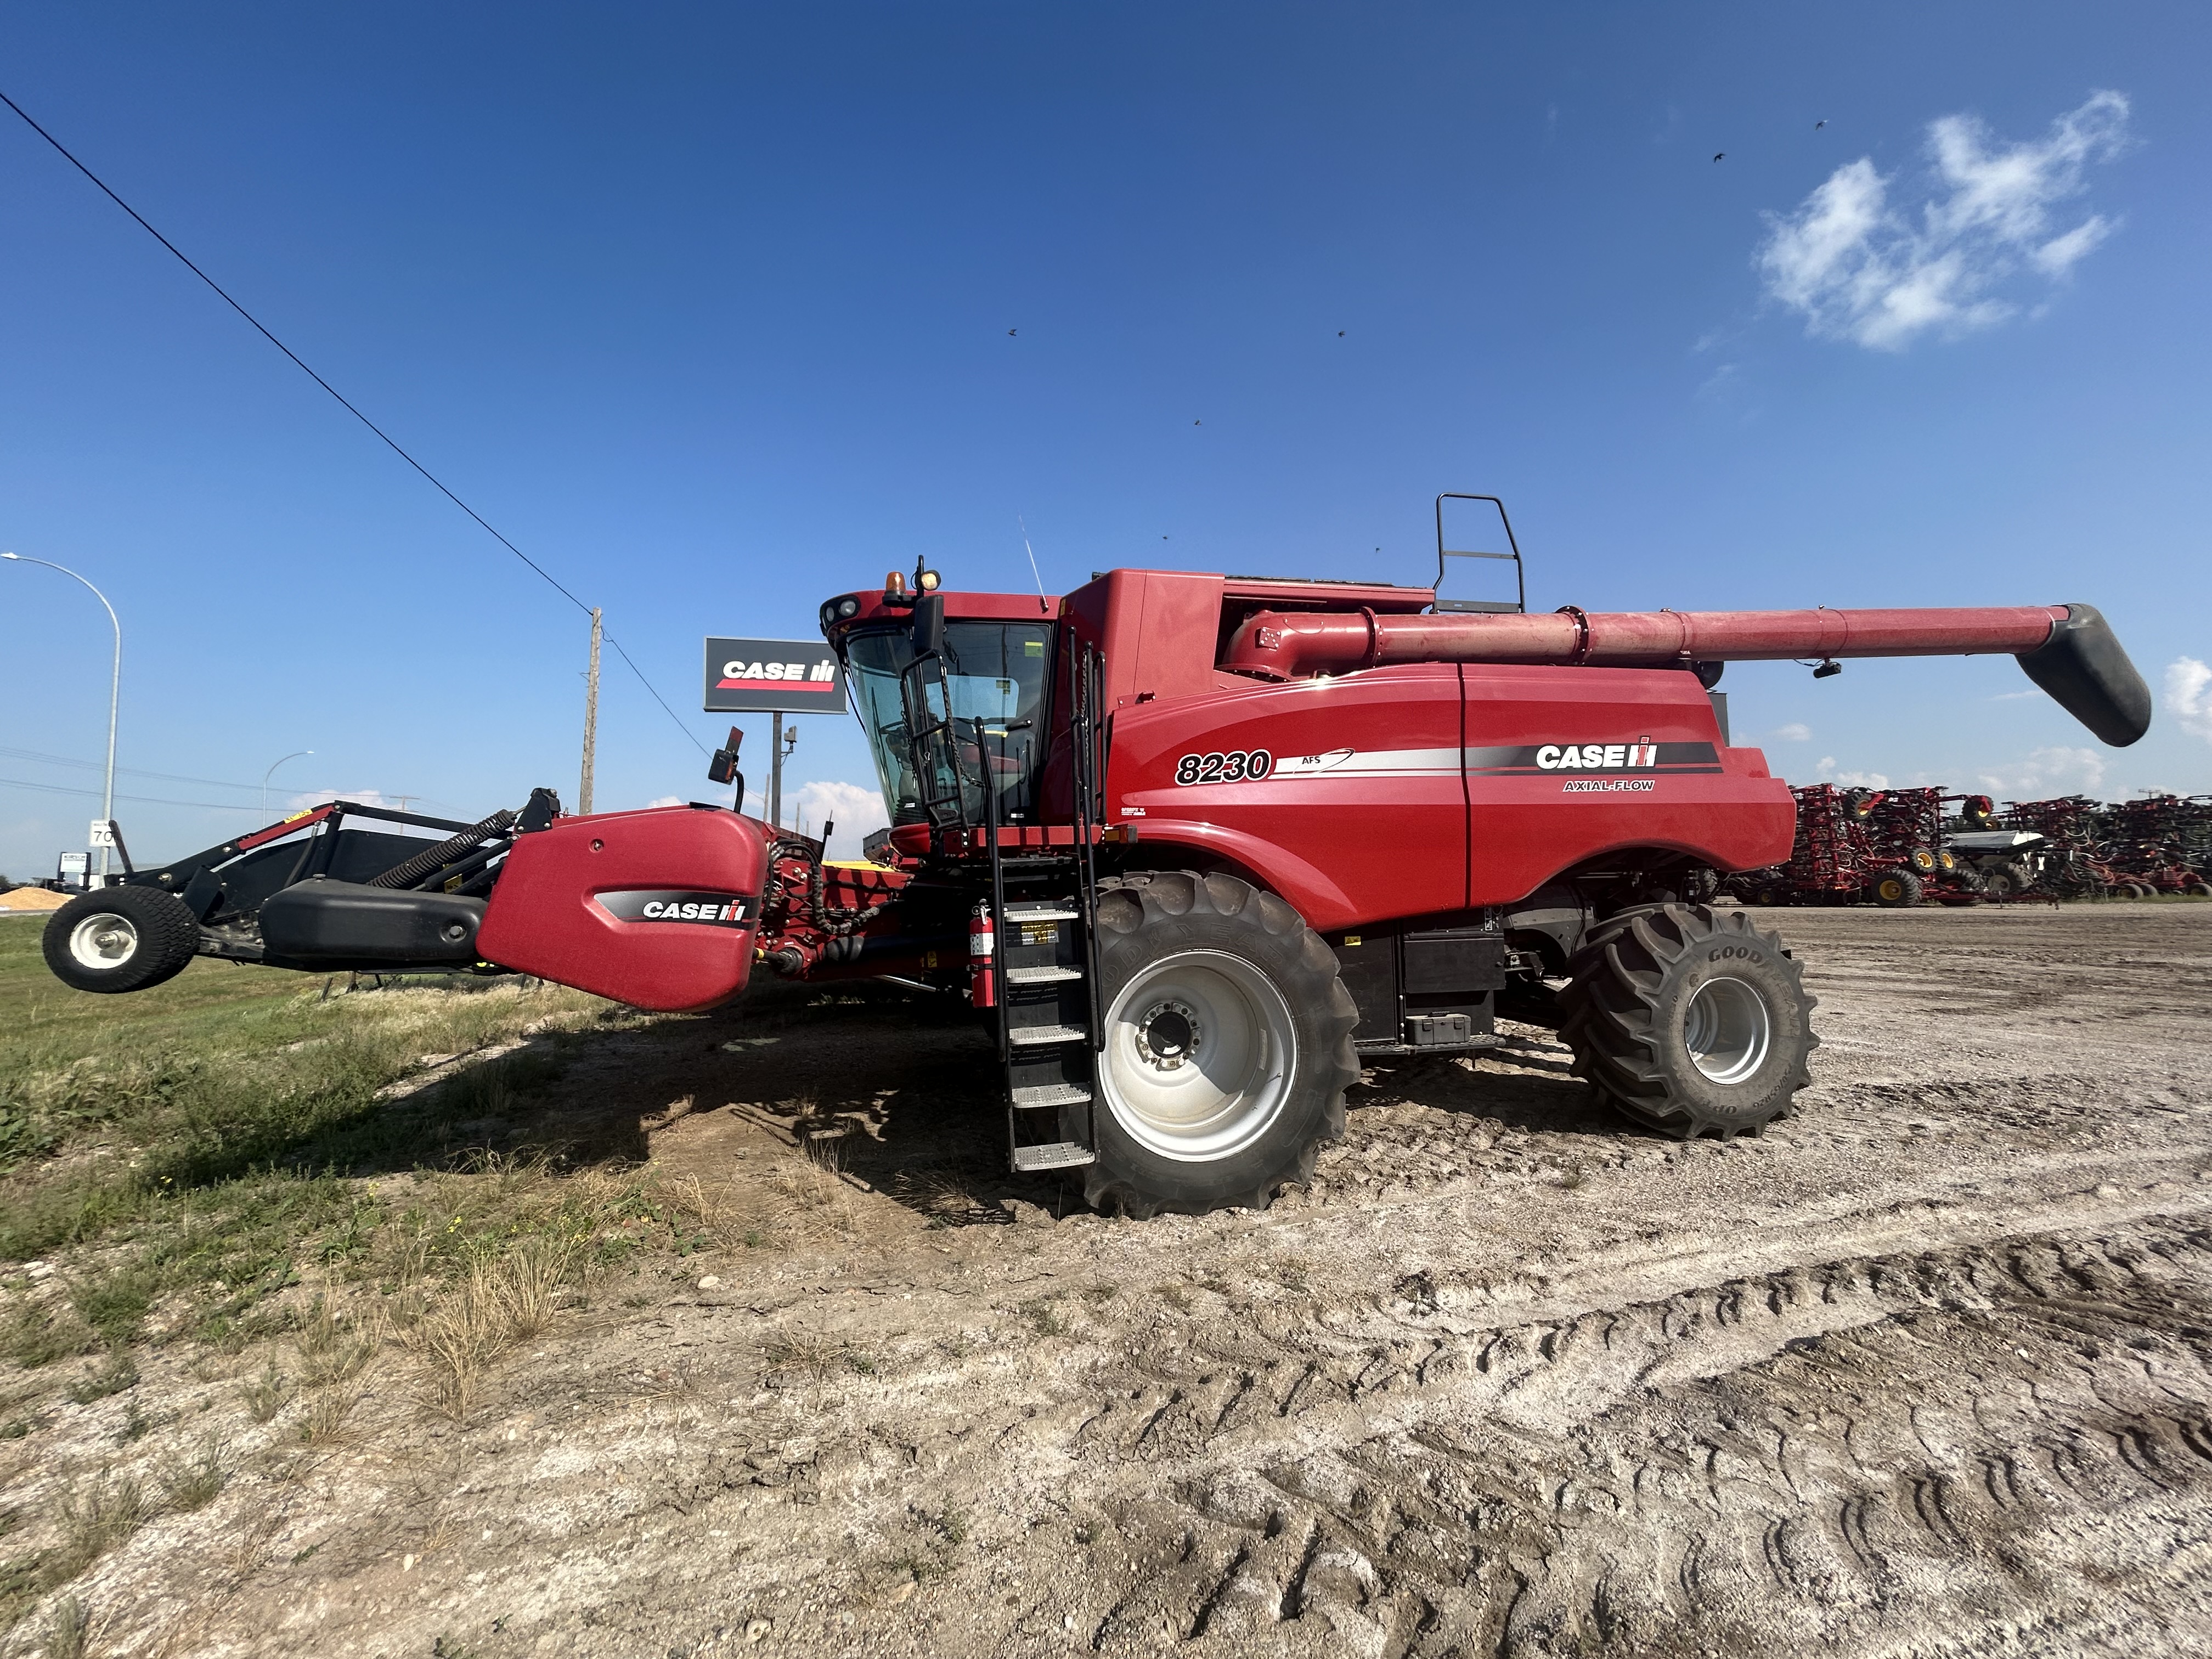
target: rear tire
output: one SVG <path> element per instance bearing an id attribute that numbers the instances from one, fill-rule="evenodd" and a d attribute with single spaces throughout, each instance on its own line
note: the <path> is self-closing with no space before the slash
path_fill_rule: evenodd
<path id="1" fill-rule="evenodd" d="M 1757 1130 L 1788 1109 L 1796 1092 L 1808 1082 L 1808 1054 L 1819 1041 L 1809 1023 L 1815 1000 L 1803 989 L 1802 968 L 1784 949 L 1778 936 L 1762 931 L 1741 911 L 1723 915 L 1704 906 L 1667 905 L 1627 912 L 1593 928 L 1569 964 L 1571 981 L 1561 994 L 1561 1036 L 1573 1048 L 1575 1070 L 1629 1118 L 1685 1139 L 1711 1133 L 1725 1139 Z"/>
<path id="2" fill-rule="evenodd" d="M 75 897 L 55 912 L 44 930 L 41 950 L 52 972 L 72 988 L 96 994 L 118 994 L 145 988 L 170 979 L 188 965 L 197 953 L 200 927 L 190 909 L 175 896 L 149 887 L 124 885 L 96 890 Z"/>
<path id="3" fill-rule="evenodd" d="M 1345 1090 L 1360 1076 L 1350 1037 L 1359 1014 L 1340 981 L 1336 956 L 1284 901 L 1233 877 L 1177 872 L 1135 875 L 1103 884 L 1097 910 L 1106 1046 L 1097 1057 L 1096 1162 L 1085 1169 L 1085 1197 L 1094 1207 L 1144 1219 L 1162 1210 L 1195 1214 L 1229 1206 L 1263 1209 L 1283 1185 L 1309 1180 L 1319 1145 L 1343 1135 Z"/>
<path id="4" fill-rule="evenodd" d="M 1876 903 L 1885 908 L 1911 908 L 1922 902 L 1924 890 L 1919 874 L 1908 867 L 1900 866 L 1881 872 L 1868 889 Z"/>

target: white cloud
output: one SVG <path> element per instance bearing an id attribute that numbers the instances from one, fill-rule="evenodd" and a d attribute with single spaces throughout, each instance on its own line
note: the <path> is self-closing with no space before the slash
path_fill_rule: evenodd
<path id="1" fill-rule="evenodd" d="M 2212 743 L 2212 666 L 2194 658 L 2182 657 L 2167 665 L 2164 678 L 2164 702 L 2186 732 Z"/>
<path id="2" fill-rule="evenodd" d="M 803 819 L 809 834 L 818 835 L 824 822 L 834 822 L 834 834 L 827 851 L 830 858 L 860 858 L 861 842 L 866 834 L 887 825 L 889 821 L 880 792 L 848 782 L 818 781 L 804 784 L 786 804 L 787 817 L 795 823 Z"/>
<path id="3" fill-rule="evenodd" d="M 1794 742 L 1808 742 L 1813 735 L 1810 728 L 1802 723 L 1791 722 L 1778 727 L 1765 736 L 1765 741 Z"/>
<path id="4" fill-rule="evenodd" d="M 2050 222 L 2056 207 L 2084 191 L 2086 167 L 2116 156 L 2124 146 L 2130 106 L 2124 94 L 2106 89 L 2061 117 L 2042 141 L 2008 144 L 1996 141 L 1978 118 L 1957 113 L 1930 123 L 1927 149 L 1932 172 L 1915 214 L 1891 199 L 1897 175 L 1883 176 L 1867 156 L 1839 167 L 1789 216 L 1768 215 L 1770 234 L 1755 257 L 1770 296 L 1807 318 L 1808 333 L 1882 349 L 1900 349 L 1928 329 L 1952 337 L 2002 321 L 2019 307 L 1992 292 L 2026 266 L 2049 280 L 2061 280 L 2116 227 L 2098 213 L 2053 234 Z"/>
<path id="5" fill-rule="evenodd" d="M 2053 746 L 2037 749 L 2021 762 L 2001 766 L 1977 775 L 1976 782 L 1984 791 L 2023 799 L 2094 793 L 2102 784 L 2107 765 L 2103 757 L 2094 749 Z"/>
<path id="6" fill-rule="evenodd" d="M 688 804 L 687 798 L 678 795 L 668 795 L 656 798 L 647 803 L 647 808 L 659 808 L 684 805 Z"/>
<path id="7" fill-rule="evenodd" d="M 1832 755 L 1820 758 L 1814 769 L 1814 780 L 1845 787 L 1860 787 L 1880 790 L 1890 787 L 1890 780 L 1887 775 L 1863 770 L 1837 770 L 1837 760 Z"/>

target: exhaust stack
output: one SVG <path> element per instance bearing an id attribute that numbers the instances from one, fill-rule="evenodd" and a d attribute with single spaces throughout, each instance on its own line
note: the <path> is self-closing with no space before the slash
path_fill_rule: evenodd
<path id="1" fill-rule="evenodd" d="M 1218 665 L 1224 670 L 1271 679 L 1289 679 L 1400 663 L 1461 662 L 1685 669 L 1729 661 L 2006 653 L 2014 656 L 2032 680 L 2105 743 L 2124 747 L 2143 736 L 2152 717 L 2149 690 L 2097 609 L 2084 604 L 2033 607 L 1689 612 L 1587 613 L 1571 606 L 1549 614 L 1477 613 L 1378 615 L 1371 611 L 1253 614 L 1233 635 Z"/>

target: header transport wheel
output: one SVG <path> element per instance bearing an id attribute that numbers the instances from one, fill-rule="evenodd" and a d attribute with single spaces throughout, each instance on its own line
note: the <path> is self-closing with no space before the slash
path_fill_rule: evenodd
<path id="1" fill-rule="evenodd" d="M 104 994 L 135 991 L 164 981 L 182 970 L 196 955 L 200 929 L 193 913 L 175 896 L 149 887 L 120 885 L 81 894 L 55 911 L 45 927 L 41 947 L 49 969 L 67 985 L 82 991 Z"/>
<path id="2" fill-rule="evenodd" d="M 1638 1122 L 1685 1138 L 1712 1133 L 1724 1139 L 1758 1129 L 1786 1110 L 1808 1079 L 1808 1058 L 1817 1040 L 1809 1024 L 1814 1000 L 1803 989 L 1802 967 L 1744 911 L 1672 904 L 1639 908 L 1596 925 L 1570 963 L 1571 982 L 1562 993 L 1562 1036 L 1575 1051 L 1575 1071 Z"/>
<path id="3" fill-rule="evenodd" d="M 1359 1077 L 1350 1039 L 1358 1012 L 1339 978 L 1337 957 L 1289 905 L 1236 878 L 1176 872 L 1135 875 L 1102 884 L 1097 910 L 1105 1024 L 1097 1065 L 1097 1162 L 1085 1169 L 1086 1197 L 1094 1206 L 1143 1218 L 1162 1210 L 1196 1213 L 1223 1206 L 1265 1207 L 1281 1186 L 1309 1179 L 1318 1146 L 1343 1133 L 1345 1089 Z"/>

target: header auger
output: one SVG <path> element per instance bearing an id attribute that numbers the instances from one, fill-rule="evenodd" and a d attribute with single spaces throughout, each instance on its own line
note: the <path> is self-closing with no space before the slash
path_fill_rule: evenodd
<path id="1" fill-rule="evenodd" d="M 1060 599 L 945 591 L 929 571 L 829 599 L 821 627 L 848 669 L 892 818 L 860 865 L 828 861 L 823 844 L 710 805 L 568 817 L 544 791 L 517 819 L 451 826 L 441 847 L 343 828 L 343 813 L 262 833 L 72 901 L 49 925 L 47 958 L 70 983 L 100 991 L 155 982 L 202 952 L 317 969 L 365 965 L 529 972 L 649 1008 L 705 1009 L 737 995 L 757 967 L 803 981 L 884 977 L 969 1002 L 996 1049 L 1015 1169 L 1079 1169 L 1091 1202 L 1134 1213 L 1267 1203 L 1343 1125 L 1343 1093 L 1364 1062 L 1496 1046 L 1498 1014 L 1557 1027 L 1588 1081 L 1633 1120 L 1680 1135 L 1751 1133 L 1790 1107 L 1815 1043 L 1799 964 L 1746 910 L 1712 905 L 1721 878 L 1790 857 L 1796 806 L 1757 750 L 1732 746 L 1716 683 L 1725 661 L 2004 652 L 2106 743 L 2133 743 L 2148 725 L 2148 692 L 2097 611 L 2083 605 L 1942 611 L 1523 614 L 1517 603 L 1439 602 L 1435 588 L 1118 569 Z M 714 775 L 737 783 L 734 737 Z"/>

